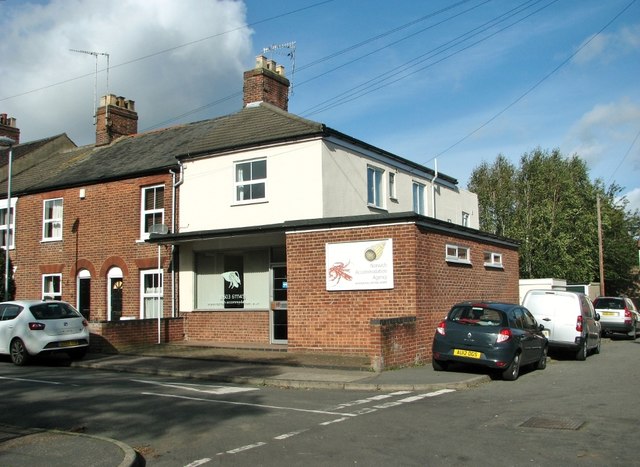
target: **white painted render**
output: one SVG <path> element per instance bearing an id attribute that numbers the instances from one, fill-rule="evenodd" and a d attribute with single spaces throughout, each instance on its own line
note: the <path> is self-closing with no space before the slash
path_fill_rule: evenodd
<path id="1" fill-rule="evenodd" d="M 389 158 L 385 158 L 338 141 L 313 140 L 198 159 L 184 163 L 184 181 L 180 193 L 180 232 L 223 229 L 280 223 L 295 220 L 362 215 L 383 212 L 395 213 L 413 211 L 412 184 L 417 181 L 425 186 L 425 215 L 433 217 L 433 199 L 434 193 L 431 175 L 425 172 L 417 173 Z M 435 218 L 461 225 L 463 212 L 469 213 L 469 227 L 478 228 L 479 224 L 476 195 L 446 183 L 442 184 L 436 179 L 435 201 Z M 266 199 L 240 203 L 235 201 L 234 182 L 234 163 L 267 158 Z M 369 165 L 383 171 L 384 204 L 381 209 L 367 205 L 367 169 Z M 396 195 L 393 199 L 388 191 L 388 177 L 391 172 L 395 173 Z"/>

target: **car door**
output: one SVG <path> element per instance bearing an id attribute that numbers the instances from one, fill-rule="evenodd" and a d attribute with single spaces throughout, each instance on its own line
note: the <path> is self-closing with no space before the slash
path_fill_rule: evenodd
<path id="1" fill-rule="evenodd" d="M 591 302 L 584 296 L 580 296 L 580 301 L 583 319 L 583 325 L 586 329 L 586 333 L 588 344 L 587 343 L 588 348 L 593 348 L 597 346 L 600 333 L 601 327 L 596 317 L 596 312 Z"/>
<path id="2" fill-rule="evenodd" d="M 19 306 L 12 304 L 0 304 L 0 353 L 5 354 L 9 354 L 9 349 L 10 341 L 13 336 L 14 328 L 16 324 L 16 318 L 20 312 L 21 308 Z"/>
<path id="3" fill-rule="evenodd" d="M 545 339 L 539 328 L 539 325 L 531 313 L 525 308 L 519 308 L 516 312 L 522 315 L 523 328 L 526 338 L 523 338 L 523 342 L 526 343 L 526 349 L 527 355 L 525 360 L 528 362 L 533 362 L 539 360 L 545 344 Z"/>

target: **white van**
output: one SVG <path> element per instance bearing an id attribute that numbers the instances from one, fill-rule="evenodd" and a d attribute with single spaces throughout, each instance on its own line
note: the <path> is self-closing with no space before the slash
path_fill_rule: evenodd
<path id="1" fill-rule="evenodd" d="M 601 337 L 601 327 L 599 322 L 600 316 L 596 313 L 590 300 L 583 293 L 551 290 L 529 290 L 523 300 L 522 305 L 530 311 L 536 319 L 538 323 L 544 326 L 543 332 L 547 336 L 550 349 L 562 349 L 575 351 L 576 360 L 585 360 L 589 352 L 600 353 Z"/>

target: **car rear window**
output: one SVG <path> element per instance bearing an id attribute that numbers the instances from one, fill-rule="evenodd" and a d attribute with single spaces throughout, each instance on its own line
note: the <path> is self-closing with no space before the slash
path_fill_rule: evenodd
<path id="1" fill-rule="evenodd" d="M 505 321 L 506 319 L 504 314 L 498 310 L 484 307 L 469 305 L 462 306 L 457 306 L 452 309 L 449 314 L 449 320 L 462 324 L 470 325 L 489 326 L 493 326 L 506 325 Z"/>
<path id="2" fill-rule="evenodd" d="M 594 306 L 596 308 L 619 309 L 624 309 L 625 305 L 624 301 L 619 299 L 596 299 Z"/>
<path id="3" fill-rule="evenodd" d="M 81 317 L 80 313 L 76 311 L 73 307 L 65 303 L 51 302 L 53 303 L 44 303 L 31 306 L 30 310 L 34 317 L 39 320 L 56 319 L 61 319 Z"/>

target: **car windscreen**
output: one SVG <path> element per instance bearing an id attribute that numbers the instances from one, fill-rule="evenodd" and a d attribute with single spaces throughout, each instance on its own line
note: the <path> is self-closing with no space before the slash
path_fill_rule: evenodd
<path id="1" fill-rule="evenodd" d="M 64 303 L 51 302 L 53 303 L 45 303 L 33 305 L 29 308 L 35 318 L 40 320 L 55 319 L 59 319 L 78 318 L 83 316 L 68 304 Z"/>
<path id="2" fill-rule="evenodd" d="M 470 305 L 463 305 L 461 306 L 456 306 L 450 311 L 448 319 L 461 324 L 483 326 L 506 326 L 506 316 L 500 311 L 495 309 Z"/>
<path id="3" fill-rule="evenodd" d="M 619 299 L 596 299 L 595 304 L 594 302 L 594 307 L 600 309 L 624 309 L 625 305 L 624 301 Z"/>

